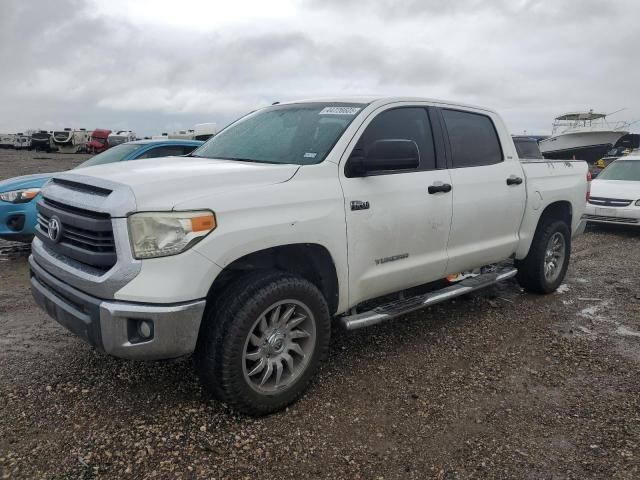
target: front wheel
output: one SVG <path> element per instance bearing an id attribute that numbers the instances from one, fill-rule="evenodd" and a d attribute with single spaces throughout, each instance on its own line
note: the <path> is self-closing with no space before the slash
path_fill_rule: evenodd
<path id="1" fill-rule="evenodd" d="M 562 221 L 543 220 L 537 228 L 528 254 L 525 259 L 516 261 L 516 266 L 518 270 L 517 278 L 521 286 L 529 291 L 546 294 L 555 291 L 564 279 L 569 263 L 571 248 L 571 233 L 567 224 Z"/>
<path id="2" fill-rule="evenodd" d="M 197 371 L 205 388 L 217 398 L 244 413 L 256 416 L 269 414 L 283 408 L 297 399 L 307 388 L 327 352 L 330 335 L 330 318 L 326 301 L 316 286 L 302 278 L 278 272 L 262 272 L 242 278 L 222 293 L 223 298 L 205 314 L 195 357 Z"/>

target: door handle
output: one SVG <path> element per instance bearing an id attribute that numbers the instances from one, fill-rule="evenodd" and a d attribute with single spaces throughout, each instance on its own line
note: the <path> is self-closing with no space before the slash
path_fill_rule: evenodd
<path id="1" fill-rule="evenodd" d="M 447 193 L 451 191 L 453 187 L 449 184 L 443 183 L 445 184 L 435 184 L 428 187 L 428 192 L 429 194 L 442 193 Z"/>
<path id="2" fill-rule="evenodd" d="M 518 177 L 514 175 L 511 176 L 506 179 L 507 186 L 508 185 L 518 185 L 522 184 L 523 180 L 521 177 Z"/>

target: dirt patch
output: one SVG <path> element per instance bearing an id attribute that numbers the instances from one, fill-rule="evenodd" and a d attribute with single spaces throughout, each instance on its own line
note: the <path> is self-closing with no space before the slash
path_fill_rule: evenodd
<path id="1" fill-rule="evenodd" d="M 69 154 L 51 153 L 45 154 L 38 152 L 23 150 L 2 149 L 0 152 L 0 181 L 18 176 L 39 173 L 47 173 L 68 170 L 73 168 L 92 156 L 88 154 Z"/>

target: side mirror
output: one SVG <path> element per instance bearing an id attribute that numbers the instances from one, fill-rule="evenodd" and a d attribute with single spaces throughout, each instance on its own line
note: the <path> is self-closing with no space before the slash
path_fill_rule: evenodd
<path id="1" fill-rule="evenodd" d="M 413 140 L 403 139 L 381 139 L 374 142 L 366 154 L 361 148 L 354 149 L 347 164 L 347 176 L 352 177 L 365 176 L 371 172 L 408 170 L 418 168 L 420 156 L 418 146 Z"/>
<path id="2" fill-rule="evenodd" d="M 348 160 L 346 167 L 346 173 L 345 171 L 347 177 L 362 177 L 367 175 L 366 159 L 364 149 L 355 147 Z"/>

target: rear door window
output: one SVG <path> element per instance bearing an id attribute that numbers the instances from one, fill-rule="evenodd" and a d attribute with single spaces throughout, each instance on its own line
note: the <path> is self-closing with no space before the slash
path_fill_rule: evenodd
<path id="1" fill-rule="evenodd" d="M 517 152 L 520 159 L 542 159 L 544 158 L 535 139 L 530 139 L 514 138 L 514 143 Z"/>
<path id="2" fill-rule="evenodd" d="M 452 157 L 452 168 L 471 167 L 496 164 L 503 161 L 503 155 L 500 142 L 494 124 L 488 116 L 471 112 L 447 109 L 442 109 L 442 113 L 449 139 Z"/>

